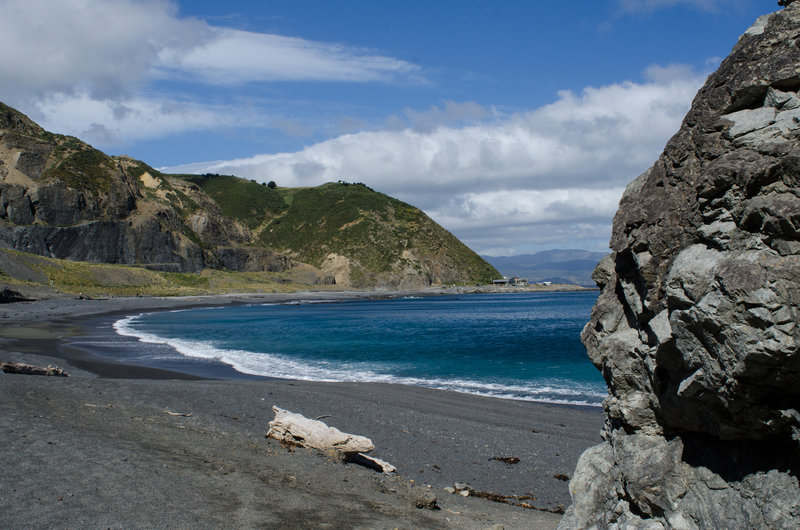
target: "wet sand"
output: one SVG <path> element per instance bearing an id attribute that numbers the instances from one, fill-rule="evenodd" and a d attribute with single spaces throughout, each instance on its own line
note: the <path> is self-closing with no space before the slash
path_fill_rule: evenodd
<path id="1" fill-rule="evenodd" d="M 164 527 L 275 526 L 281 528 L 486 528 L 498 523 L 507 528 L 553 528 L 561 517 L 556 512 L 569 503 L 568 482 L 580 452 L 598 442 L 603 419 L 599 408 L 564 406 L 489 398 L 408 386 L 371 383 L 327 383 L 249 378 L 210 380 L 200 375 L 119 364 L 75 347 L 75 337 L 108 336 L 109 316 L 157 309 L 330 297 L 332 293 L 288 295 L 90 300 L 63 299 L 0 305 L 0 360 L 59 365 L 70 373 L 70 378 L 0 374 L 0 428 L 4 471 L 0 486 L 5 508 L 0 514 L 1 526 Z M 377 446 L 374 455 L 397 465 L 398 473 L 383 475 L 314 451 L 287 448 L 264 437 L 274 405 L 323 421 L 344 431 L 369 436 Z M 477 491 L 524 498 L 530 509 L 445 492 L 454 482 L 467 483 Z M 416 509 L 414 500 L 428 489 L 436 495 L 439 510 Z M 341 293 L 334 296 L 363 297 L 361 293 Z M 496 458 L 519 458 L 513 465 Z"/>

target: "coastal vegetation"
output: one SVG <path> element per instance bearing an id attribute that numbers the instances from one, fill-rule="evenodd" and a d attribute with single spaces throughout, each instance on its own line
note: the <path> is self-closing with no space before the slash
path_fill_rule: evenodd
<path id="1" fill-rule="evenodd" d="M 13 291 L 30 292 L 35 289 L 45 287 L 63 294 L 91 297 L 116 296 L 192 296 L 233 293 L 284 293 L 300 291 L 310 288 L 303 275 L 292 271 L 276 273 L 268 272 L 234 272 L 222 270 L 208 269 L 198 273 L 184 273 L 153 270 L 140 266 L 101 264 L 49 258 L 7 249 L 0 249 L 0 283 Z M 337 290 L 334 285 L 317 285 L 314 290 Z M 11 269 L 14 274 L 6 274 L 2 269 Z"/>

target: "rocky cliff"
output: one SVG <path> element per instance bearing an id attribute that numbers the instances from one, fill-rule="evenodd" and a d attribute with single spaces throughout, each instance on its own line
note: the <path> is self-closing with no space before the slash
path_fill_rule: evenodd
<path id="1" fill-rule="evenodd" d="M 241 272 L 297 270 L 308 283 L 335 283 L 348 287 L 420 288 L 433 284 L 489 281 L 499 273 L 420 210 L 360 185 L 330 184 L 316 188 L 275 189 L 232 176 L 167 176 L 132 158 L 108 156 L 75 138 L 49 133 L 17 111 L 0 103 L 0 247 L 54 258 L 100 263 L 143 265 L 156 270 L 194 273 L 209 268 Z"/>
<path id="2" fill-rule="evenodd" d="M 49 257 L 92 262 L 126 264 L 146 264 L 151 267 L 190 272 L 202 270 L 214 253 L 202 249 L 198 235 L 188 228 L 179 197 L 167 180 L 151 176 L 145 165 L 131 159 L 110 157 L 75 138 L 48 133 L 19 112 L 0 103 L 0 246 Z"/>
<path id="3" fill-rule="evenodd" d="M 793 3 L 781 11 L 761 18 L 744 35 L 697 95 L 678 133 L 669 142 L 657 163 L 628 186 L 615 217 L 611 245 L 613 252 L 595 270 L 594 277 L 602 291 L 581 337 L 593 362 L 602 372 L 611 391 L 604 405 L 607 418 L 603 443 L 585 452 L 570 484 L 573 500 L 561 528 L 645 527 L 650 528 L 799 528 L 800 520 L 800 248 L 800 3 Z"/>

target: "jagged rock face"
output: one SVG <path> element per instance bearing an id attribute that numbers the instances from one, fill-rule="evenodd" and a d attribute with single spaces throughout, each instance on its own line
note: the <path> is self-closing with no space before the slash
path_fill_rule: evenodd
<path id="1" fill-rule="evenodd" d="M 204 267 L 204 257 L 201 248 L 181 234 L 182 224 L 173 211 L 163 209 L 152 216 L 142 215 L 138 208 L 143 199 L 134 178 L 117 162 L 77 140 L 49 134 L 19 113 L 7 108 L 0 116 L 0 246 L 54 258 L 94 262 L 128 264 L 139 263 L 170 270 L 196 272 Z M 83 157 L 93 157 L 87 163 Z M 61 166 L 69 166 L 69 170 L 62 170 Z"/>
<path id="2" fill-rule="evenodd" d="M 680 129 L 654 166 L 628 186 L 614 221 L 611 255 L 602 261 L 594 275 L 602 290 L 582 337 L 591 358 L 608 382 L 606 442 L 583 455 L 571 484 L 575 502 L 562 523 L 562 528 L 602 527 L 627 524 L 637 527 L 715 528 L 750 527 L 788 528 L 800 525 L 800 297 L 800 9 L 797 3 L 761 19 L 741 37 L 731 54 L 700 90 Z"/>
<path id="3" fill-rule="evenodd" d="M 222 216 L 218 205 L 194 185 L 181 180 L 156 178 L 146 172 L 137 178 L 133 172 L 141 163 L 127 157 L 108 157 L 76 139 L 49 133 L 21 114 L 0 103 L 0 247 L 61 259 L 118 264 L 141 264 L 154 269 L 178 272 L 198 272 L 207 267 L 221 267 L 238 271 L 284 271 L 294 266 L 291 260 L 264 248 L 238 247 L 253 242 L 253 236 L 246 227 Z M 195 210 L 188 216 L 175 207 L 181 203 L 180 195 L 193 204 Z"/>

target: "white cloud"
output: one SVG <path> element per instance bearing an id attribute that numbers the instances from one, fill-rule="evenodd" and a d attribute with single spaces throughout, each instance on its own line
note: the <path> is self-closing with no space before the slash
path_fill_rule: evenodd
<path id="1" fill-rule="evenodd" d="M 339 44 L 315 42 L 297 38 L 220 28 L 215 28 L 209 38 L 201 44 L 187 49 L 176 47 L 164 48 L 159 55 L 158 67 L 179 76 L 189 76 L 211 84 L 227 85 L 258 81 L 326 81 L 361 82 L 392 81 L 399 77 L 403 78 L 419 76 L 420 68 L 416 65 L 394 58 L 376 55 L 370 51 Z"/>
<path id="2" fill-rule="evenodd" d="M 457 124 L 474 121 L 489 117 L 493 114 L 490 110 L 474 102 L 466 102 L 460 103 L 452 101 L 445 101 L 441 107 L 437 106 L 432 107 L 426 111 L 420 112 L 413 109 L 405 109 L 404 113 L 413 128 L 419 131 L 430 131 L 440 126 Z"/>
<path id="3" fill-rule="evenodd" d="M 188 130 L 242 126 L 252 122 L 254 118 L 243 109 L 231 108 L 217 108 L 212 106 L 171 100 L 151 99 L 134 97 L 129 99 L 96 99 L 85 93 L 73 95 L 57 94 L 36 101 L 36 117 L 41 116 L 37 121 L 47 129 L 72 134 L 91 144 L 100 145 L 116 145 L 126 141 L 157 138 Z"/>
<path id="4" fill-rule="evenodd" d="M 38 96 L 60 93 L 86 92 L 97 98 L 117 97 L 121 94 L 129 94 L 145 82 L 161 50 L 173 46 L 191 47 L 207 37 L 208 27 L 200 21 L 176 19 L 172 4 L 155 0 L 135 2 L 128 0 L 5 0 L 0 5 L 0 56 L 0 83 L 6 95 L 32 94 Z"/>
<path id="5" fill-rule="evenodd" d="M 256 33 L 212 26 L 201 20 L 177 17 L 175 5 L 163 0 L 58 0 L 5 0 L 0 3 L 0 44 L 5 52 L 0 55 L 0 81 L 6 89 L 43 93 L 83 91 L 107 97 L 120 93 L 129 93 L 129 88 L 152 80 L 152 76 L 175 75 L 213 84 L 229 85 L 255 81 L 334 81 L 367 82 L 419 78 L 421 68 L 411 63 L 355 47 L 270 34 Z"/>
<path id="6" fill-rule="evenodd" d="M 471 103 L 447 103 L 424 112 L 406 113 L 411 119 L 411 127 L 347 134 L 313 145 L 294 153 L 264 154 L 244 159 L 193 164 L 170 169 L 175 171 L 229 173 L 290 186 L 314 185 L 334 180 L 359 181 L 421 207 L 479 251 L 489 246 L 485 231 L 508 233 L 524 228 L 528 234 L 517 242 L 533 245 L 557 230 L 575 240 L 585 236 L 586 226 L 605 227 L 607 241 L 611 218 L 624 185 L 652 164 L 670 136 L 676 131 L 704 77 L 680 65 L 648 68 L 645 83 L 626 82 L 600 87 L 589 87 L 578 93 L 562 91 L 555 102 L 532 111 L 504 116 Z M 457 127 L 440 124 L 452 121 L 450 116 L 486 119 Z"/>
<path id="7" fill-rule="evenodd" d="M 119 142 L 189 130 L 208 129 L 231 121 L 228 110 L 157 92 L 153 85 L 164 78 L 179 78 L 212 85 L 234 85 L 253 82 L 308 81 L 367 82 L 423 81 L 418 65 L 355 47 L 216 27 L 197 19 L 179 18 L 175 4 L 164 0 L 0 0 L 0 84 L 3 101 L 27 113 L 50 129 L 75 135 L 94 130 L 94 138 L 106 138 Z M 271 121 L 283 119 L 274 115 Z"/>

